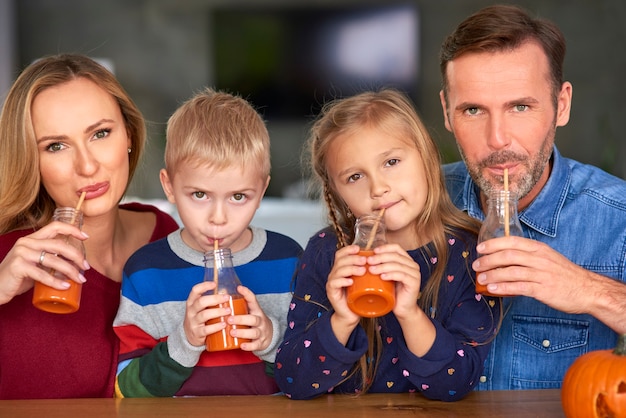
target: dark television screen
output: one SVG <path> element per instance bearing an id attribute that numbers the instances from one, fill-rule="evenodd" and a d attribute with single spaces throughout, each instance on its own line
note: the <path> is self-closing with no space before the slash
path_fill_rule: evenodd
<path id="1" fill-rule="evenodd" d="M 223 8 L 212 11 L 213 48 L 215 87 L 237 93 L 250 100 L 268 120 L 295 119 L 309 118 L 317 114 L 323 102 L 333 98 L 348 96 L 364 90 L 386 87 L 393 87 L 406 92 L 416 102 L 419 80 L 419 15 L 416 5 L 398 4 L 377 5 L 379 6 L 262 8 Z"/>

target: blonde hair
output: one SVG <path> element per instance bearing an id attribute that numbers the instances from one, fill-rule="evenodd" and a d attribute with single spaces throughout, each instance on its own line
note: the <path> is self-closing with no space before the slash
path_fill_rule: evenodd
<path id="1" fill-rule="evenodd" d="M 28 66 L 19 76 L 8 92 L 0 117 L 0 141 L 3 151 L 0 155 L 0 233 L 4 233 L 17 229 L 41 227 L 50 221 L 56 205 L 41 183 L 39 163 L 39 155 L 32 121 L 31 108 L 35 97 L 44 90 L 80 78 L 90 80 L 111 95 L 117 102 L 123 115 L 132 150 L 129 156 L 129 177 L 127 187 L 132 178 L 144 148 L 146 139 L 146 130 L 143 116 L 132 100 L 114 76 L 102 66 L 86 56 L 73 54 L 62 54 L 42 58 Z"/>
<path id="2" fill-rule="evenodd" d="M 182 104 L 169 119 L 166 133 L 165 166 L 170 176 L 175 176 L 176 169 L 180 163 L 206 165 L 219 169 L 238 164 L 242 166 L 256 164 L 263 175 L 270 175 L 270 143 L 268 131 L 264 121 L 249 102 L 235 95 L 206 88 Z"/>
<path id="3" fill-rule="evenodd" d="M 346 204 L 333 187 L 327 171 L 327 159 L 330 146 L 337 137 L 353 134 L 363 128 L 375 128 L 390 135 L 403 138 L 413 143 L 422 158 L 428 191 L 424 209 L 414 222 L 416 234 L 420 230 L 424 235 L 433 237 L 432 245 L 439 260 L 432 272 L 419 300 L 420 307 L 431 317 L 436 317 L 439 289 L 448 259 L 447 235 L 458 236 L 458 230 L 464 230 L 477 235 L 480 223 L 455 207 L 449 197 L 445 187 L 438 148 L 428 133 L 411 102 L 404 94 L 392 89 L 386 89 L 376 92 L 367 92 L 326 103 L 311 129 L 308 145 L 309 166 L 327 205 L 329 219 L 336 233 L 339 247 L 347 246 L 353 239 L 355 220 Z M 369 347 L 355 371 L 360 369 L 363 382 L 362 392 L 366 392 L 373 382 L 381 347 L 378 319 L 362 318 L 361 323 L 368 335 Z M 377 360 L 367 362 L 368 358 Z"/>

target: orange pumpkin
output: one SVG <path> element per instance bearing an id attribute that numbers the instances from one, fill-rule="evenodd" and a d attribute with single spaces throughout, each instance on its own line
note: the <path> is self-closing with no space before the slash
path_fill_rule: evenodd
<path id="1" fill-rule="evenodd" d="M 566 417 L 571 418 L 613 418 L 626 417 L 626 334 L 619 336 L 617 347 L 613 350 L 600 350 L 587 353 L 576 359 L 569 368 L 564 378 L 561 391 L 561 401 Z"/>

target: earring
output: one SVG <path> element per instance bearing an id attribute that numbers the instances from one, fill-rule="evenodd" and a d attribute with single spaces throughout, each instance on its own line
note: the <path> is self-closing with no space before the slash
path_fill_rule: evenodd
<path id="1" fill-rule="evenodd" d="M 130 147 L 127 149 L 129 155 L 132 151 L 132 150 Z"/>

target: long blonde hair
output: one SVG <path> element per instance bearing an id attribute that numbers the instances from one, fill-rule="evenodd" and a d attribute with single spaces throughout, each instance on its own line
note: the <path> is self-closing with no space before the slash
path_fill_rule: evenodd
<path id="1" fill-rule="evenodd" d="M 3 150 L 0 154 L 0 233 L 4 233 L 17 229 L 41 227 L 50 221 L 56 205 L 41 183 L 38 152 L 31 113 L 32 104 L 36 96 L 46 89 L 83 77 L 93 82 L 113 96 L 120 107 L 131 143 L 132 151 L 129 155 L 129 185 L 135 171 L 144 148 L 146 139 L 146 131 L 144 119 L 140 111 L 115 77 L 107 69 L 86 56 L 74 54 L 63 54 L 42 58 L 31 64 L 21 73 L 8 92 L 0 117 L 0 143 Z"/>
<path id="2" fill-rule="evenodd" d="M 474 234 L 478 233 L 480 223 L 455 207 L 447 194 L 441 167 L 441 159 L 438 149 L 407 96 L 391 88 L 375 92 L 367 92 L 343 99 L 339 99 L 325 104 L 320 114 L 311 129 L 308 144 L 309 166 L 319 189 L 327 205 L 329 220 L 337 236 L 338 248 L 347 245 L 353 240 L 355 219 L 346 204 L 333 187 L 327 171 L 328 150 L 333 141 L 338 137 L 351 134 L 364 127 L 375 128 L 395 136 L 400 136 L 413 143 L 422 158 L 428 191 L 424 209 L 415 220 L 415 232 L 420 231 L 433 238 L 432 245 L 439 261 L 434 268 L 418 302 L 420 307 L 431 317 L 436 317 L 439 290 L 448 259 L 447 235 L 458 236 L 459 229 Z M 362 318 L 361 323 L 368 335 L 369 348 L 354 372 L 360 369 L 363 382 L 362 392 L 366 392 L 373 382 L 380 353 L 381 342 L 377 319 Z"/>

